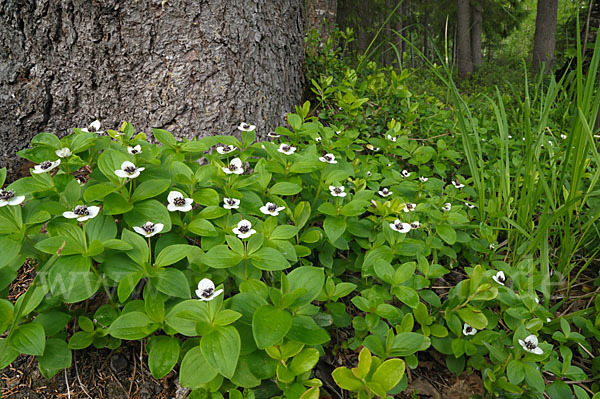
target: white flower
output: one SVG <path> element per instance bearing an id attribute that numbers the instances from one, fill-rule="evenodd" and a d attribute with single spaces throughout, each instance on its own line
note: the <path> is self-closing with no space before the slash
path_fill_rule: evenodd
<path id="1" fill-rule="evenodd" d="M 423 176 L 422 176 L 418 178 L 420 179 L 419 180 L 424 183 L 425 182 L 429 181 L 428 180 L 428 178 Z"/>
<path id="2" fill-rule="evenodd" d="M 180 211 L 183 212 L 187 212 L 192 209 L 193 199 L 189 198 L 184 198 L 183 194 L 177 191 L 171 191 L 168 195 L 167 199 L 168 203 L 167 208 L 170 212 Z"/>
<path id="3" fill-rule="evenodd" d="M 292 146 L 291 146 L 288 144 L 282 143 L 278 149 L 277 151 L 286 155 L 290 155 L 294 153 L 296 151 L 296 147 Z"/>
<path id="4" fill-rule="evenodd" d="M 398 218 L 394 222 L 389 224 L 390 228 L 395 231 L 402 233 L 407 233 L 411 230 L 411 226 L 410 224 L 401 222 Z"/>
<path id="5" fill-rule="evenodd" d="M 225 197 L 223 200 L 223 207 L 226 209 L 238 209 L 241 202 L 239 199 Z"/>
<path id="6" fill-rule="evenodd" d="M 549 323 L 553 320 L 552 319 L 548 317 L 546 320 L 548 324 Z"/>
<path id="7" fill-rule="evenodd" d="M 247 238 L 256 233 L 256 230 L 252 229 L 252 225 L 250 221 L 246 220 L 242 220 L 238 223 L 237 227 L 232 229 L 233 233 L 235 233 L 236 234 L 238 238 L 242 239 Z"/>
<path id="8" fill-rule="evenodd" d="M 386 197 L 393 194 L 394 193 L 388 190 L 390 189 L 386 188 L 382 188 L 382 189 L 378 191 L 378 194 L 383 197 Z"/>
<path id="9" fill-rule="evenodd" d="M 101 122 L 98 120 L 96 120 L 89 124 L 87 128 L 82 128 L 81 130 L 85 132 L 89 132 L 91 128 L 93 132 L 100 133 L 104 133 L 98 129 L 102 128 L 101 127 Z"/>
<path id="10" fill-rule="evenodd" d="M 445 203 L 443 207 L 442 208 L 443 211 L 447 211 L 446 212 L 451 210 L 451 203 Z"/>
<path id="11" fill-rule="evenodd" d="M 526 141 L 526 138 L 524 137 L 523 136 L 522 141 Z"/>
<path id="12" fill-rule="evenodd" d="M 215 285 L 210 279 L 204 278 L 198 284 L 198 288 L 195 292 L 198 297 L 200 301 L 209 301 L 213 299 L 223 293 L 223 289 L 215 290 Z"/>
<path id="13" fill-rule="evenodd" d="M 339 197 L 344 197 L 348 194 L 344 192 L 345 188 L 344 186 L 334 187 L 336 186 L 329 186 L 330 192 L 332 196 Z"/>
<path id="14" fill-rule="evenodd" d="M 335 132 L 336 135 L 338 135 L 342 132 L 338 130 L 338 131 Z"/>
<path id="15" fill-rule="evenodd" d="M 499 271 L 491 278 L 497 283 L 503 285 L 505 285 L 506 279 L 505 275 L 503 271 Z"/>
<path id="16" fill-rule="evenodd" d="M 256 126 L 254 125 L 250 125 L 244 122 L 243 122 L 236 128 L 241 131 L 252 131 L 256 129 Z"/>
<path id="17" fill-rule="evenodd" d="M 269 137 L 274 138 L 279 138 L 280 136 L 280 135 L 274 132 L 270 132 L 266 135 Z"/>
<path id="18" fill-rule="evenodd" d="M 217 146 L 216 149 L 219 154 L 227 154 L 236 150 L 237 149 L 235 146 L 231 145 L 226 145 L 224 146 Z"/>
<path id="19" fill-rule="evenodd" d="M 391 167 L 392 165 L 393 164 L 389 163 L 388 162 L 387 167 Z"/>
<path id="20" fill-rule="evenodd" d="M 537 304 L 541 303 L 540 302 L 539 298 L 536 296 L 534 299 Z"/>
<path id="21" fill-rule="evenodd" d="M 72 151 L 67 147 L 64 147 L 59 150 L 54 151 L 59 158 L 66 158 L 72 155 Z"/>
<path id="22" fill-rule="evenodd" d="M 367 175 L 369 178 L 372 174 L 371 171 L 367 171 Z"/>
<path id="23" fill-rule="evenodd" d="M 567 135 L 563 134 L 560 135 L 561 139 L 565 140 L 567 137 Z"/>
<path id="24" fill-rule="evenodd" d="M 508 135 L 508 139 L 512 139 L 512 136 L 510 135 Z"/>
<path id="25" fill-rule="evenodd" d="M 476 206 L 469 203 L 465 202 L 464 204 L 470 209 L 476 208 L 474 207 Z"/>
<path id="26" fill-rule="evenodd" d="M 410 223 L 411 229 L 418 229 L 420 227 L 420 223 L 419 221 L 415 221 Z"/>
<path id="27" fill-rule="evenodd" d="M 62 213 L 63 217 L 70 219 L 76 218 L 78 221 L 82 222 L 95 217 L 99 212 L 100 208 L 97 206 L 93 206 L 77 205 L 73 211 L 67 211 Z"/>
<path id="28" fill-rule="evenodd" d="M 526 351 L 534 354 L 541 355 L 543 354 L 543 350 L 539 347 L 538 346 L 538 338 L 534 335 L 529 335 L 529 336 L 524 339 L 526 340 L 518 340 L 519 343 L 523 348 Z"/>
<path id="29" fill-rule="evenodd" d="M 485 139 L 483 138 L 480 140 L 483 142 L 485 142 Z"/>
<path id="30" fill-rule="evenodd" d="M 321 142 L 322 140 L 323 139 L 319 136 L 315 137 L 315 139 L 316 142 Z"/>
<path id="31" fill-rule="evenodd" d="M 239 158 L 235 158 L 230 161 L 230 163 L 228 167 L 222 167 L 222 170 L 227 174 L 237 174 L 239 175 L 244 173 L 244 169 L 242 165 L 242 162 Z"/>
<path id="32" fill-rule="evenodd" d="M 495 243 L 491 243 L 489 246 L 490 251 L 491 250 L 494 250 L 496 246 L 496 245 Z"/>
<path id="33" fill-rule="evenodd" d="M 470 335 L 474 335 L 477 333 L 477 329 L 474 328 L 469 325 L 470 324 L 464 323 L 463 328 L 463 334 L 466 336 Z"/>
<path id="34" fill-rule="evenodd" d="M 366 147 L 366 148 L 375 152 L 379 151 L 381 149 L 378 147 L 376 147 L 371 144 L 367 144 Z"/>
<path id="35" fill-rule="evenodd" d="M 121 164 L 121 169 L 115 171 L 114 173 L 119 177 L 124 178 L 128 178 L 130 179 L 138 177 L 143 170 L 146 168 L 142 167 L 138 168 L 132 162 L 126 161 Z"/>
<path id="36" fill-rule="evenodd" d="M 260 210 L 263 214 L 268 215 L 274 216 L 278 216 L 279 212 L 285 209 L 283 206 L 279 207 L 275 204 L 270 202 L 267 202 L 264 206 L 260 208 Z"/>
<path id="37" fill-rule="evenodd" d="M 388 134 L 387 137 L 387 139 L 391 141 L 391 142 L 395 142 L 397 141 L 397 137 L 392 136 Z"/>
<path id="38" fill-rule="evenodd" d="M 337 160 L 336 160 L 334 155 L 329 153 L 328 153 L 321 157 L 319 157 L 319 161 L 331 164 L 337 164 Z"/>
<path id="39" fill-rule="evenodd" d="M 404 206 L 403 211 L 407 213 L 415 210 L 416 208 L 416 204 L 412 203 L 405 203 Z"/>
<path id="40" fill-rule="evenodd" d="M 128 153 L 133 154 L 133 155 L 142 153 L 141 146 L 141 145 L 137 144 L 139 145 L 132 146 L 128 146 L 127 149 Z"/>
<path id="41" fill-rule="evenodd" d="M 401 173 L 404 178 L 406 178 L 410 176 L 412 174 L 406 170 L 402 170 L 402 172 Z"/>
<path id="42" fill-rule="evenodd" d="M 153 236 L 159 233 L 164 227 L 164 225 L 160 223 L 156 223 L 156 224 L 149 221 L 144 224 L 145 225 L 139 226 L 137 226 L 133 227 L 134 231 L 148 238 Z"/>
<path id="43" fill-rule="evenodd" d="M 5 205 L 10 205 L 12 206 L 21 204 L 24 200 L 26 196 L 15 196 L 15 191 L 13 190 L 8 190 L 0 189 L 0 207 L 7 206 Z"/>
<path id="44" fill-rule="evenodd" d="M 459 189 L 464 187 L 464 185 L 456 181 L 452 180 L 452 184 L 455 188 Z"/>
<path id="45" fill-rule="evenodd" d="M 61 162 L 61 160 L 59 159 L 53 162 L 51 161 L 45 161 L 38 165 L 35 165 L 33 170 L 32 173 L 37 174 L 39 174 L 47 172 L 53 169 L 58 166 Z"/>

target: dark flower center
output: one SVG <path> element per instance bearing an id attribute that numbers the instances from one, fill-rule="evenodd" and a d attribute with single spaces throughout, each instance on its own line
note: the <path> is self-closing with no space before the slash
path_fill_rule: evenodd
<path id="1" fill-rule="evenodd" d="M 52 162 L 48 161 L 45 161 L 41 163 L 40 166 L 43 169 L 47 169 L 51 167 L 52 166 Z"/>
<path id="2" fill-rule="evenodd" d="M 474 330 L 473 329 L 471 326 L 467 326 L 469 327 L 466 327 L 465 331 L 466 333 L 470 333 Z"/>
<path id="3" fill-rule="evenodd" d="M 389 190 L 387 188 L 383 188 L 382 191 L 382 193 L 387 194 L 388 194 Z"/>
<path id="4" fill-rule="evenodd" d="M 154 224 L 150 222 L 148 222 L 141 227 L 146 233 L 153 233 L 154 231 Z"/>
<path id="5" fill-rule="evenodd" d="M 498 281 L 499 281 L 503 283 L 507 280 L 506 279 L 504 276 L 500 275 L 497 276 Z"/>
<path id="6" fill-rule="evenodd" d="M 130 152 L 133 154 L 139 153 L 138 152 L 138 150 L 134 148 L 132 148 Z"/>
<path id="7" fill-rule="evenodd" d="M 407 209 L 412 210 L 410 209 L 414 209 L 414 205 L 409 203 L 409 204 L 406 205 Z"/>
<path id="8" fill-rule="evenodd" d="M 419 227 L 420 226 L 416 223 L 411 223 L 411 228 L 415 229 Z"/>
<path id="9" fill-rule="evenodd" d="M 269 212 L 275 212 L 277 208 L 275 204 L 269 204 L 267 208 Z"/>
<path id="10" fill-rule="evenodd" d="M 338 194 L 342 193 L 342 189 L 338 187 L 339 188 L 334 188 L 334 193 Z"/>
<path id="11" fill-rule="evenodd" d="M 283 145 L 282 148 L 282 150 L 286 152 L 290 151 L 290 146 L 288 145 Z"/>
<path id="12" fill-rule="evenodd" d="M 229 168 L 232 171 L 234 171 L 238 169 L 238 168 L 234 163 L 230 163 Z"/>
<path id="13" fill-rule="evenodd" d="M 395 223 L 395 225 L 396 229 L 400 229 L 398 230 L 402 229 L 402 223 L 400 222 L 399 222 Z"/>
<path id="14" fill-rule="evenodd" d="M 177 197 L 173 199 L 173 204 L 177 206 L 181 206 L 185 205 L 185 199 L 182 197 Z"/>
<path id="15" fill-rule="evenodd" d="M 0 200 L 2 200 L 7 201 L 11 199 L 15 196 L 15 192 L 12 190 L 0 190 Z"/>
<path id="16" fill-rule="evenodd" d="M 238 229 L 240 232 L 244 234 L 248 232 L 249 231 L 249 227 L 247 225 L 243 225 L 238 228 Z"/>
<path id="17" fill-rule="evenodd" d="M 228 199 L 227 202 L 228 205 L 232 206 L 236 204 L 235 200 L 233 199 Z"/>
<path id="18" fill-rule="evenodd" d="M 325 154 L 324 159 L 329 162 L 333 160 L 332 156 L 328 155 L 326 155 Z"/>
<path id="19" fill-rule="evenodd" d="M 133 166 L 127 166 L 127 167 L 123 169 L 126 173 L 130 175 L 135 173 L 136 172 L 136 168 Z"/>
<path id="20" fill-rule="evenodd" d="M 77 206 L 76 206 L 73 212 L 74 213 L 77 215 L 82 216 L 87 216 L 89 215 L 89 211 L 87 206 L 83 205 L 79 205 Z"/>
<path id="21" fill-rule="evenodd" d="M 248 129 L 249 127 L 250 126 L 246 123 L 242 123 L 241 126 L 243 129 Z"/>
<path id="22" fill-rule="evenodd" d="M 530 350 L 533 350 L 537 348 L 537 344 L 536 346 L 533 342 L 529 341 L 525 341 L 525 347 Z"/>
<path id="23" fill-rule="evenodd" d="M 214 288 L 210 287 L 203 289 L 202 296 L 204 298 L 208 298 L 213 294 L 214 290 Z"/>

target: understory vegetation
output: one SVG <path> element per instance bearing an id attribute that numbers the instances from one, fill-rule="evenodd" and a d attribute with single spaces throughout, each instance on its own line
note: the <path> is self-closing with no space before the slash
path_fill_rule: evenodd
<path id="1" fill-rule="evenodd" d="M 29 175 L 0 190 L 0 370 L 23 354 L 36 356 L 41 373 L 49 379 L 71 364 L 72 352 L 90 347 L 117 349 L 124 340 L 145 340 L 151 374 L 159 379 L 177 369 L 180 384 L 191 389 L 190 398 L 315 398 L 328 396 L 315 371 L 320 359 L 351 351 L 359 357 L 354 364 L 334 364 L 334 383 L 357 398 L 388 397 L 402 393 L 424 355 L 436 352 L 454 375 L 479 374 L 486 396 L 524 398 L 598 398 L 600 369 L 599 190 L 600 168 L 594 126 L 600 95 L 596 77 L 600 54 L 597 49 L 586 73 L 579 68 L 559 81 L 543 75 L 530 81 L 510 66 L 517 84 L 482 90 L 456 85 L 444 66 L 431 65 L 427 72 L 383 68 L 365 58 L 349 61 L 343 50 L 351 32 L 336 32 L 321 45 L 310 41 L 306 66 L 311 86 L 310 98 L 264 141 L 258 141 L 251 119 L 240 124 L 238 137 L 222 135 L 179 141 L 166 131 L 155 129 L 152 140 L 128 123 L 104 133 L 99 123 L 60 138 L 50 133 L 39 133 L 19 155 L 36 164 Z M 9 290 L 24 262 L 35 266 L 36 276 L 29 289 L 15 301 L 7 301 Z M 481 70 L 481 82 L 490 78 Z"/>

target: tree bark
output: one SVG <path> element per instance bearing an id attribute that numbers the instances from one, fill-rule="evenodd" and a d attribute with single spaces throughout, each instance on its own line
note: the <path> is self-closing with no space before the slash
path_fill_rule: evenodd
<path id="1" fill-rule="evenodd" d="M 405 12 L 404 12 L 406 5 L 406 0 L 399 0 L 403 3 L 399 6 L 394 24 L 394 28 L 395 34 L 393 35 L 396 48 L 397 54 L 394 52 L 395 63 L 398 68 L 402 69 L 402 61 L 404 49 L 405 48 L 404 41 L 397 34 L 404 35 L 403 28 Z"/>
<path id="2" fill-rule="evenodd" d="M 469 74 L 473 72 L 473 65 L 471 51 L 470 28 L 470 7 L 469 0 L 457 0 L 457 43 L 456 41 L 457 49 L 457 55 L 458 71 L 459 77 L 464 78 L 468 77 Z"/>
<path id="3" fill-rule="evenodd" d="M 532 66 L 534 73 L 538 72 L 543 62 L 546 66 L 544 73 L 548 72 L 553 64 L 554 60 L 555 40 L 555 34 L 557 22 L 558 0 L 538 0 L 537 5 L 536 23 L 534 39 L 534 44 L 532 58 Z"/>
<path id="4" fill-rule="evenodd" d="M 259 138 L 284 121 L 284 114 L 300 101 L 302 92 L 303 22 L 300 2 L 291 0 L 230 0 L 226 1 L 194 0 L 93 0 L 7 0 L 0 4 L 0 118 L 1 166 L 15 167 L 14 152 L 27 146 L 32 136 L 44 130 L 64 135 L 73 127 L 84 127 L 98 117 L 104 128 L 117 128 L 124 119 L 134 124 L 137 130 L 146 132 L 155 127 L 169 130 L 180 138 L 232 133 L 241 121 L 256 124 Z"/>
<path id="5" fill-rule="evenodd" d="M 472 13 L 471 40 L 471 51 L 473 66 L 478 67 L 482 65 L 482 59 L 483 61 L 482 52 L 482 12 L 483 10 L 481 4 L 477 4 L 471 7 Z"/>

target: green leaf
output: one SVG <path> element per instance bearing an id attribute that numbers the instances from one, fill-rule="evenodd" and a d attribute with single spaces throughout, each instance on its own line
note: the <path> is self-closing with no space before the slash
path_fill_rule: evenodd
<path id="1" fill-rule="evenodd" d="M 253 265 L 259 269 L 264 270 L 271 271 L 282 270 L 291 267 L 289 263 L 282 254 L 277 250 L 272 248 L 264 247 L 250 256 L 250 258 Z"/>
<path id="2" fill-rule="evenodd" d="M 217 245 L 209 250 L 202 258 L 202 262 L 208 266 L 214 268 L 227 268 L 232 267 L 238 264 L 242 261 L 242 256 L 230 250 L 227 245 Z"/>
<path id="3" fill-rule="evenodd" d="M 94 334 L 89 332 L 83 331 L 77 331 L 70 339 L 68 345 L 68 349 L 78 350 L 86 348 L 90 346 L 93 342 Z"/>
<path id="4" fill-rule="evenodd" d="M 338 367 L 333 371 L 332 376 L 337 385 L 344 389 L 349 391 L 356 392 L 362 390 L 364 386 L 363 382 L 354 376 L 352 372 L 348 368 L 344 367 Z"/>
<path id="5" fill-rule="evenodd" d="M 119 282 L 117 290 L 118 298 L 121 303 L 124 303 L 129 297 L 143 276 L 145 274 L 141 271 L 134 271 L 123 276 Z"/>
<path id="6" fill-rule="evenodd" d="M 531 362 L 526 362 L 528 363 L 524 363 L 525 379 L 527 383 L 530 387 L 534 389 L 538 392 L 544 392 L 545 387 L 545 383 L 541 371 L 536 364 Z"/>
<path id="7" fill-rule="evenodd" d="M 14 361 L 20 353 L 14 349 L 8 344 L 8 340 L 0 337 L 0 369 L 4 368 Z"/>
<path id="8" fill-rule="evenodd" d="M 286 182 L 281 182 L 274 184 L 269 190 L 270 195 L 294 195 L 299 193 L 303 188 L 299 185 L 294 183 Z"/>
<path id="9" fill-rule="evenodd" d="M 9 340 L 11 347 L 21 353 L 32 355 L 41 356 L 44 352 L 46 341 L 46 335 L 43 326 L 39 323 L 29 323 L 18 326 L 12 335 Z"/>
<path id="10" fill-rule="evenodd" d="M 213 224 L 204 218 L 197 217 L 191 221 L 187 226 L 187 230 L 196 235 L 201 236 L 216 236 L 217 233 Z"/>
<path id="11" fill-rule="evenodd" d="M 149 249 L 145 239 L 140 235 L 129 230 L 123 228 L 121 239 L 125 242 L 134 248 L 126 252 L 128 257 L 141 266 L 148 262 L 149 253 Z"/>
<path id="12" fill-rule="evenodd" d="M 569 385 L 564 382 L 560 380 L 555 380 L 552 384 L 546 387 L 546 393 L 553 399 L 573 398 L 573 394 Z"/>
<path id="13" fill-rule="evenodd" d="M 114 193 L 109 194 L 104 198 L 103 209 L 103 213 L 107 215 L 117 215 L 122 214 L 128 212 L 134 208 L 134 205 L 131 203 L 124 197 L 121 194 L 112 192 Z"/>
<path id="14" fill-rule="evenodd" d="M 187 299 L 190 298 L 190 289 L 188 281 L 184 273 L 176 268 L 168 268 L 157 274 L 152 280 L 156 282 L 155 287 L 161 292 L 170 296 Z"/>
<path id="15" fill-rule="evenodd" d="M 200 386 L 209 382 L 217 376 L 218 372 L 215 368 L 211 366 L 202 353 L 202 350 L 200 346 L 196 346 L 187 352 L 180 366 L 180 384 L 191 389 L 199 388 Z"/>
<path id="16" fill-rule="evenodd" d="M 419 302 L 419 297 L 417 291 L 410 287 L 401 285 L 393 287 L 392 291 L 395 296 L 401 301 L 413 309 L 416 308 Z"/>
<path id="17" fill-rule="evenodd" d="M 88 240 L 90 242 L 97 240 L 104 242 L 115 238 L 117 234 L 117 225 L 113 217 L 107 216 L 100 216 L 100 215 L 86 222 L 85 229 Z"/>
<path id="18" fill-rule="evenodd" d="M 293 113 L 289 113 L 287 116 L 288 122 L 292 128 L 296 131 L 300 129 L 302 126 L 302 118 L 298 115 Z"/>
<path id="19" fill-rule="evenodd" d="M 241 346 L 241 340 L 238 331 L 232 326 L 225 326 L 217 329 L 206 335 L 201 338 L 200 345 L 202 349 L 202 353 L 210 365 L 218 371 L 222 375 L 227 378 L 231 378 L 234 374 L 239 358 Z"/>
<path id="20" fill-rule="evenodd" d="M 280 225 L 275 228 L 271 234 L 269 238 L 273 240 L 274 239 L 282 239 L 284 240 L 289 239 L 293 237 L 298 233 L 299 229 L 298 227 L 290 225 L 287 225 L 283 224 L 285 225 Z"/>
<path id="21" fill-rule="evenodd" d="M 370 204 L 368 201 L 360 200 L 353 200 L 343 206 L 340 213 L 345 216 L 359 216 L 365 212 L 366 208 Z"/>
<path id="22" fill-rule="evenodd" d="M 420 350 L 425 346 L 427 346 L 427 339 L 424 335 L 420 333 L 408 332 L 402 332 L 394 337 L 391 354 L 393 356 L 403 356 L 401 357 L 409 356 Z"/>
<path id="23" fill-rule="evenodd" d="M 124 153 L 113 149 L 107 149 L 99 156 L 98 161 L 98 167 L 103 174 L 112 182 L 119 186 L 122 179 L 115 175 L 115 171 L 120 169 L 123 162 L 132 160 L 131 157 Z"/>
<path id="24" fill-rule="evenodd" d="M 137 186 L 131 197 L 131 202 L 137 202 L 153 197 L 157 196 L 162 193 L 166 191 L 170 186 L 171 182 L 169 179 L 152 179 L 143 182 Z"/>
<path id="25" fill-rule="evenodd" d="M 162 249 L 155 261 L 155 266 L 160 267 L 167 266 L 175 263 L 179 261 L 187 256 L 192 253 L 194 247 L 190 245 L 186 244 L 174 244 L 176 245 L 171 245 Z"/>
<path id="26" fill-rule="evenodd" d="M 308 266 L 301 266 L 303 267 L 298 267 L 293 270 L 287 275 L 290 286 L 290 291 L 301 288 L 306 289 L 306 293 L 297 299 L 293 304 L 293 306 L 301 306 L 311 302 L 317 298 L 323 287 L 325 280 L 324 272 L 323 268 L 320 268 Z"/>
<path id="27" fill-rule="evenodd" d="M 323 223 L 323 228 L 327 236 L 332 243 L 336 241 L 343 234 L 346 229 L 346 221 L 344 218 L 338 217 L 327 216 Z"/>
<path id="28" fill-rule="evenodd" d="M 474 328 L 479 330 L 483 330 L 487 325 L 488 321 L 485 315 L 480 311 L 475 311 L 469 308 L 462 308 L 457 310 L 457 314 L 458 313 L 462 320 Z"/>
<path id="29" fill-rule="evenodd" d="M 197 203 L 201 205 L 208 206 L 219 206 L 220 200 L 218 192 L 213 189 L 207 188 L 197 190 L 192 196 L 192 199 Z"/>
<path id="30" fill-rule="evenodd" d="M 160 223 L 164 225 L 164 227 L 160 234 L 168 233 L 171 229 L 171 218 L 166 206 L 154 199 L 150 199 L 136 203 L 132 211 L 125 214 L 124 217 L 125 222 L 131 227 L 136 226 L 141 226 L 150 220 L 153 223 Z"/>
<path id="31" fill-rule="evenodd" d="M 262 349 L 279 343 L 288 332 L 292 326 L 292 316 L 288 311 L 276 308 L 270 305 L 265 305 L 258 308 L 255 312 L 252 319 L 252 329 L 254 338 L 258 348 Z"/>
<path id="32" fill-rule="evenodd" d="M 520 384 L 525 377 L 523 364 L 520 360 L 512 359 L 508 364 L 506 369 L 507 373 L 508 380 L 513 384 Z"/>
<path id="33" fill-rule="evenodd" d="M 176 365 L 179 358 L 180 348 L 180 344 L 177 338 L 165 336 L 155 336 L 157 337 L 152 337 L 148 344 L 148 365 L 153 377 L 157 379 L 160 379 L 167 375 L 174 367 Z"/>
<path id="34" fill-rule="evenodd" d="M 152 131 L 155 138 L 161 143 L 167 147 L 173 148 L 177 146 L 177 142 L 175 138 L 171 133 L 166 130 L 154 128 L 153 127 Z"/>
<path id="35" fill-rule="evenodd" d="M 293 340 L 309 345 L 320 345 L 330 340 L 329 334 L 323 328 L 319 327 L 312 317 L 303 315 L 294 315 L 292 326 L 286 337 Z"/>
<path id="36" fill-rule="evenodd" d="M 194 299 L 190 299 L 179 303 L 172 308 L 165 318 L 167 324 L 176 331 L 181 334 L 189 337 L 198 335 L 196 331 L 196 325 L 198 321 L 209 322 L 206 303 L 204 303 Z"/>
<path id="37" fill-rule="evenodd" d="M 72 359 L 72 354 L 65 341 L 61 339 L 48 339 L 43 356 L 38 356 L 37 358 L 40 371 L 45 378 L 50 378 L 57 374 L 60 370 L 71 367 Z"/>
<path id="38" fill-rule="evenodd" d="M 317 363 L 319 359 L 319 353 L 317 349 L 311 348 L 306 348 L 293 358 L 289 368 L 293 374 L 298 375 L 305 373 L 313 369 Z"/>
<path id="39" fill-rule="evenodd" d="M 442 224 L 436 226 L 436 231 L 439 236 L 447 243 L 452 246 L 456 241 L 456 231 L 451 226 Z"/>
<path id="40" fill-rule="evenodd" d="M 142 312 L 134 311 L 135 312 L 124 313 L 117 318 L 108 329 L 109 334 L 116 338 L 128 340 L 138 340 L 146 337 L 156 330 L 156 326 L 146 314 Z"/>
<path id="41" fill-rule="evenodd" d="M 404 375 L 405 367 L 404 361 L 400 359 L 388 359 L 381 364 L 376 370 L 370 380 L 377 383 L 387 392 L 396 386 L 400 381 Z"/>
<path id="42" fill-rule="evenodd" d="M 86 252 L 83 246 L 73 239 L 68 237 L 62 237 L 56 236 L 47 238 L 35 244 L 35 248 L 47 254 L 60 255 L 66 256 L 67 255 L 82 254 Z"/>

